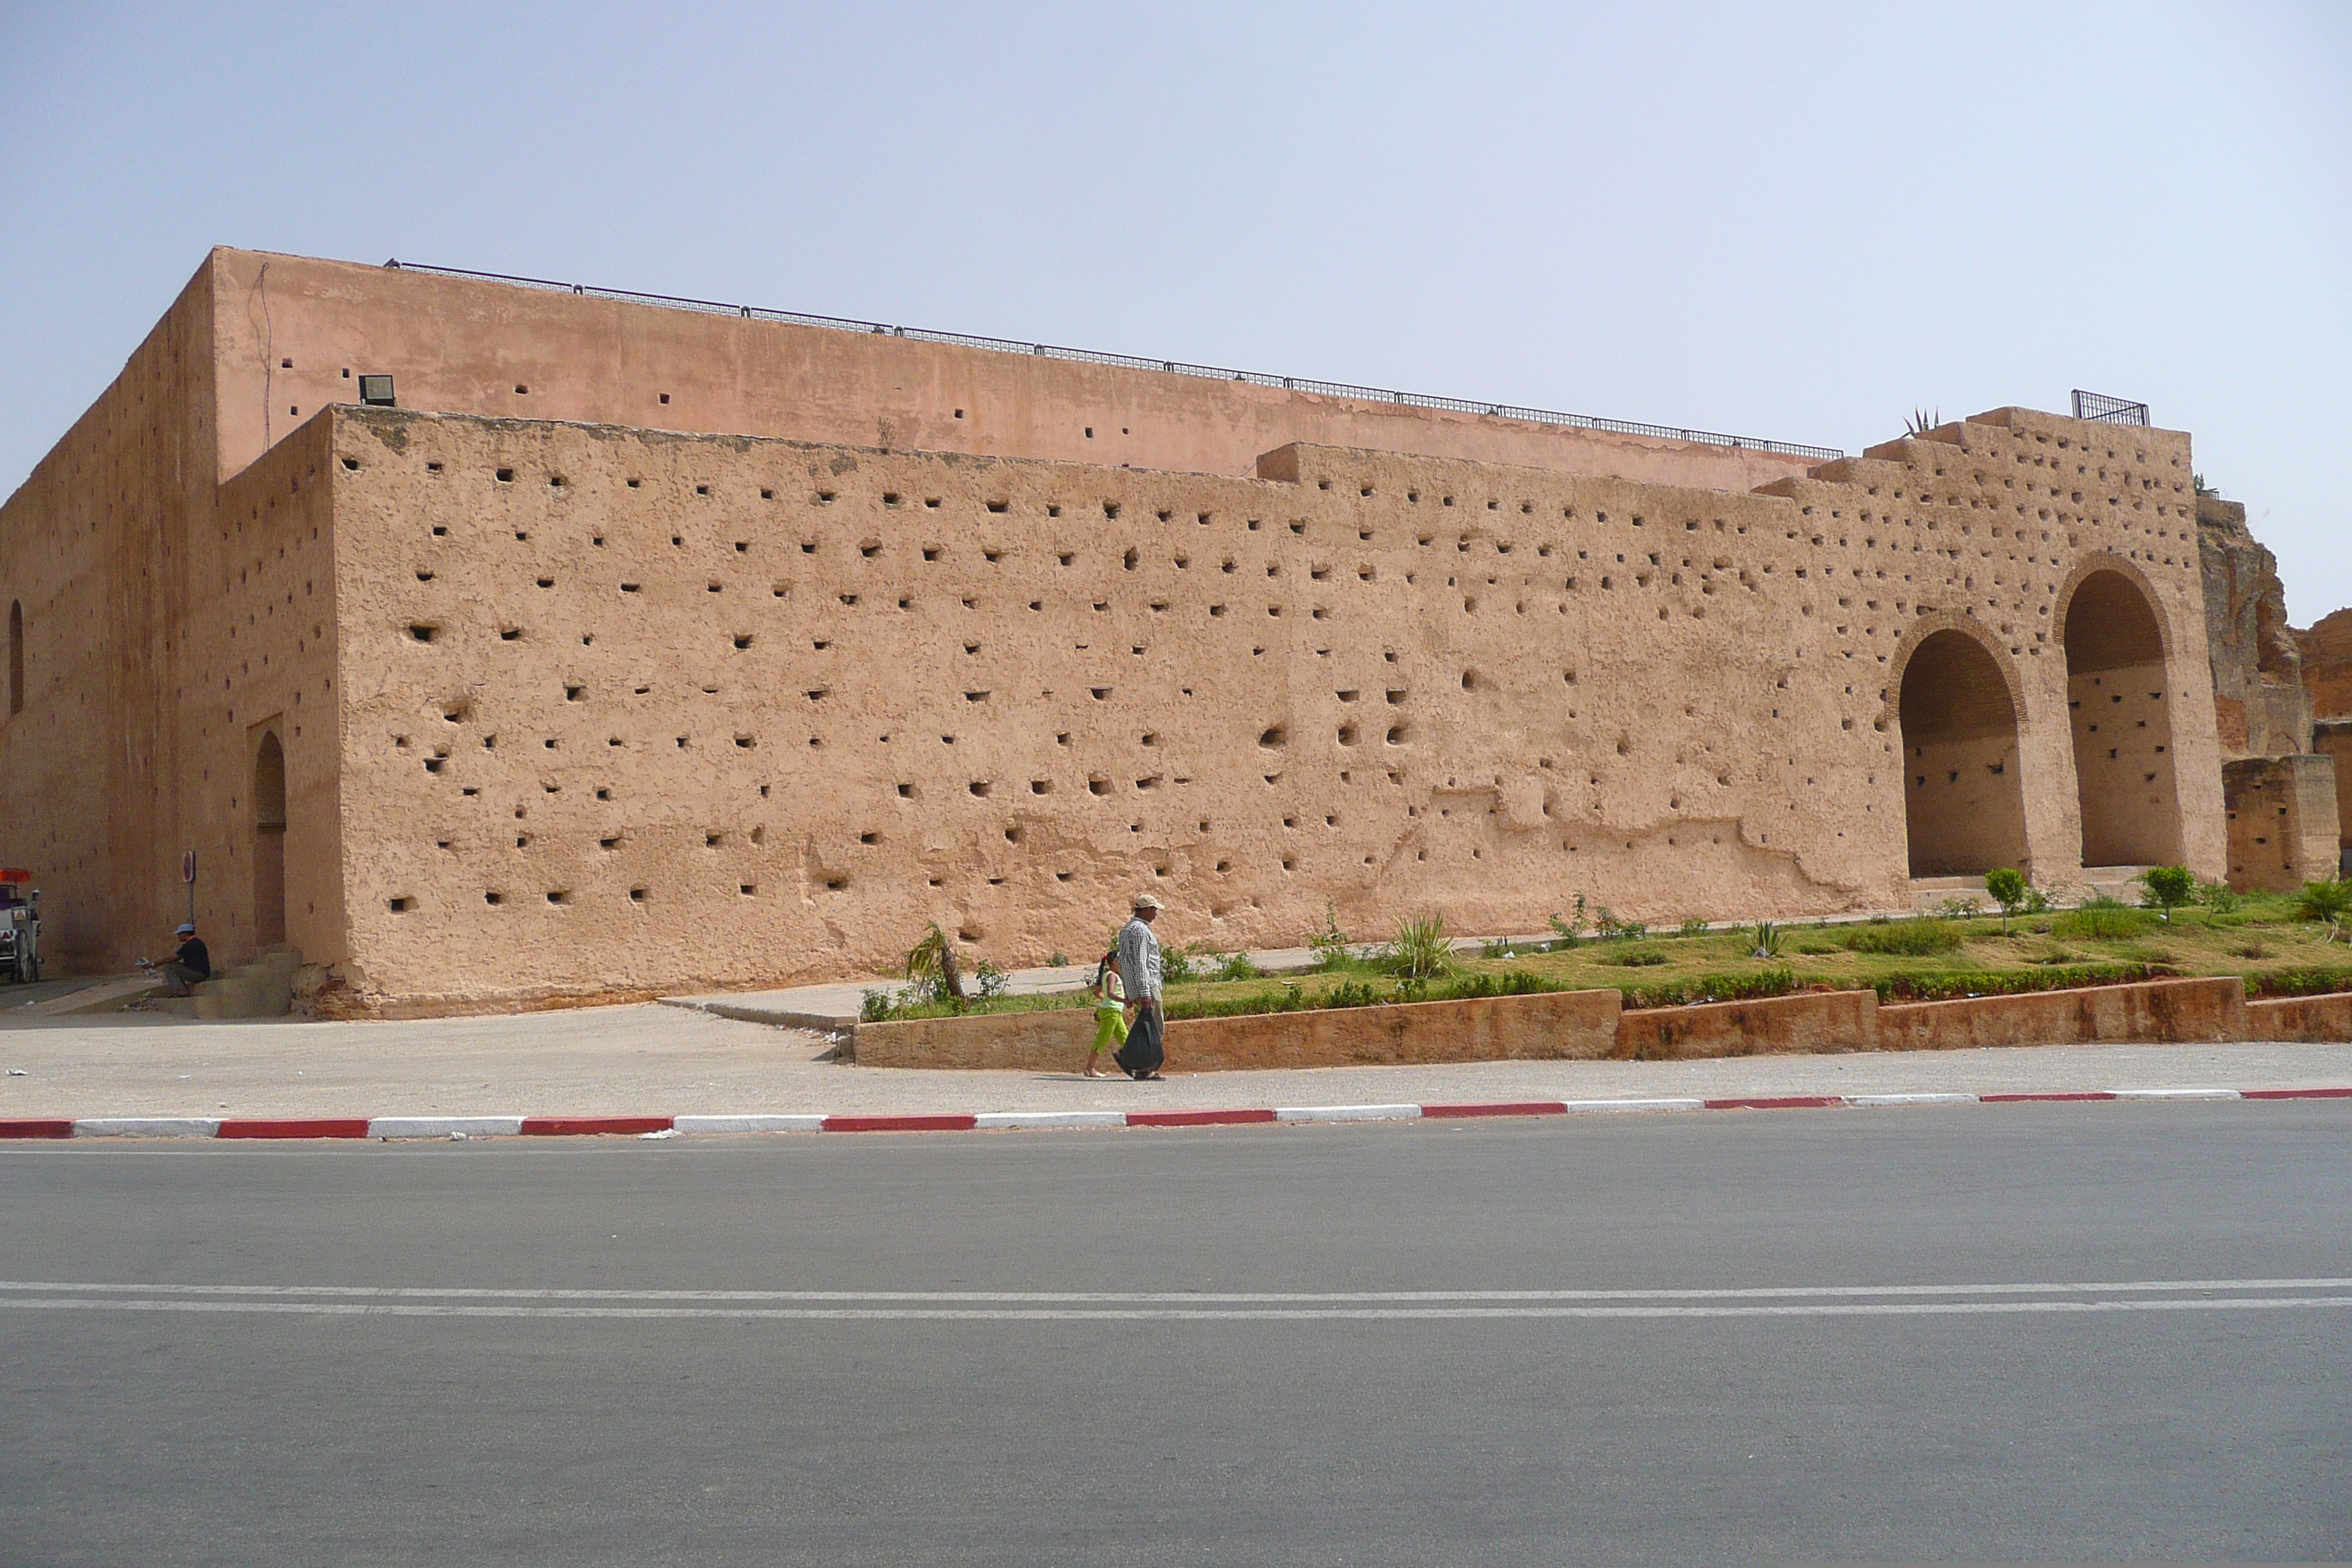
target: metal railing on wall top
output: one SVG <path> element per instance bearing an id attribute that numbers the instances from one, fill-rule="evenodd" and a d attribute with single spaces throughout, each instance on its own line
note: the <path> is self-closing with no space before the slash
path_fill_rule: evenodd
<path id="1" fill-rule="evenodd" d="M 2145 404 L 2075 388 L 2072 394 L 2074 417 L 2079 420 L 2143 426 L 2150 426 L 2149 407 Z"/>
<path id="2" fill-rule="evenodd" d="M 607 300 L 874 335 L 882 335 L 990 351 L 1295 390 L 1358 401 L 1453 411 L 1533 423 L 1733 448 L 1758 450 L 1832 462 L 1846 455 L 1840 449 L 1650 424 L 1237 370 L 771 309 L 394 260 L 385 263 L 388 268 L 494 282 Z"/>

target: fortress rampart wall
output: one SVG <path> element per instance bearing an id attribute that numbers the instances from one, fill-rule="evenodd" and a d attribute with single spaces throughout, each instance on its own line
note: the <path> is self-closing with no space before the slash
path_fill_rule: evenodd
<path id="1" fill-rule="evenodd" d="M 1366 447 L 1741 491 L 1804 468 L 1809 459 L 1779 453 L 1611 434 L 1451 411 L 1358 402 L 1287 389 L 672 309 L 405 270 L 217 248 L 200 275 L 218 301 L 219 472 L 225 479 L 321 405 L 356 401 L 358 374 L 393 373 L 404 408 L 795 439 L 1248 477 L 1259 454 L 1295 441 Z"/>
<path id="2" fill-rule="evenodd" d="M 2169 489 L 2185 438 L 2150 431 L 2113 458 L 2081 451 L 2082 426 L 2015 413 L 1894 447 L 1778 495 L 1731 495 L 1379 453 L 1292 446 L 1253 479 L 344 409 L 332 437 L 346 710 L 342 809 L 372 831 L 346 858 L 355 984 L 367 994 L 436 998 L 755 981 L 871 969 L 932 918 L 1008 962 L 1089 950 L 1138 886 L 1168 900 L 1170 937 L 1237 946 L 1298 940 L 1331 907 L 1360 929 L 1427 907 L 1465 930 L 1537 929 L 1578 891 L 1650 919 L 1807 912 L 1898 901 L 1908 874 L 1898 679 L 1937 631 L 1977 645 L 2018 711 L 2004 758 L 2029 868 L 2046 881 L 2080 875 L 2063 619 L 2069 590 L 2102 570 L 2146 583 L 2170 625 L 2195 598 L 2194 549 Z M 2177 636 L 2158 658 L 2160 702 L 2211 703 Z M 2211 875 L 2221 854 L 2190 830 L 2183 850 Z"/>
<path id="3" fill-rule="evenodd" d="M 240 252 L 216 252 L 108 391 L 0 510 L 7 597 L 24 615 L 24 709 L 0 723 L 9 857 L 40 870 L 62 963 L 99 969 L 155 949 L 182 908 L 179 851 L 199 849 L 201 919 L 224 960 L 283 936 L 373 1001 L 433 1005 L 839 974 L 886 963 L 934 917 L 1006 962 L 1087 951 L 1139 885 L 1170 901 L 1169 935 L 1231 946 L 1298 941 L 1331 909 L 1361 934 L 1421 908 L 1474 931 L 1537 929 L 1580 891 L 1636 917 L 1792 914 L 1904 902 L 1910 877 L 2011 863 L 2062 886 L 2092 862 L 2178 860 L 2217 877 L 2226 863 L 2187 436 L 2002 410 L 1798 475 L 1780 458 L 1259 395 L 1266 390 L 949 349 Z M 837 442 L 629 426 L 643 376 L 674 386 L 680 423 L 755 423 Z M 354 408 L 341 369 L 397 374 L 404 402 L 447 401 L 456 413 Z M 1107 398 L 1137 445 L 1107 452 L 1062 428 Z M 504 399 L 608 421 L 501 417 Z"/>

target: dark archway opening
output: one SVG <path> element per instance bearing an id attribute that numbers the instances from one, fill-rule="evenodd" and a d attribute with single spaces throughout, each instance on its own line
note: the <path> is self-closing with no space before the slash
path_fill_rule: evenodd
<path id="1" fill-rule="evenodd" d="M 2099 570 L 2079 583 L 2063 608 L 2070 718 L 2083 837 L 2081 858 L 2085 868 L 2172 864 L 2180 858 L 2180 828 L 2162 637 L 2154 610 L 2141 589 L 2122 573 Z"/>
<path id="2" fill-rule="evenodd" d="M 287 824 L 284 752 L 275 731 L 265 731 L 256 753 L 253 778 L 253 895 L 256 946 L 267 948 L 285 942 L 284 850 Z"/>
<path id="3" fill-rule="evenodd" d="M 1958 631 L 1933 632 L 1917 646 L 1906 665 L 1898 703 L 1906 763 L 1905 794 L 1910 874 L 1914 877 L 1979 874 L 1997 867 L 2022 865 L 2026 846 L 2018 758 L 2016 711 L 2007 683 L 1993 657 L 1976 640 Z"/>

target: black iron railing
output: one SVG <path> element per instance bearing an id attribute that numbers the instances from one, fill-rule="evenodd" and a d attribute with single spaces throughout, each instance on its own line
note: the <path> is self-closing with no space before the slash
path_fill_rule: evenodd
<path id="1" fill-rule="evenodd" d="M 2145 426 L 2151 423 L 2147 405 L 2074 388 L 2072 395 L 2074 417 L 2079 420 Z"/>
<path id="2" fill-rule="evenodd" d="M 1469 413 L 1528 422 L 1743 449 L 1753 449 L 1832 461 L 1845 456 L 1839 449 L 1649 424 L 1209 366 L 749 306 L 392 260 L 386 268 L 496 282 L 615 300 L 877 335 L 884 335 L 984 350 L 1288 389 L 1348 399 Z"/>

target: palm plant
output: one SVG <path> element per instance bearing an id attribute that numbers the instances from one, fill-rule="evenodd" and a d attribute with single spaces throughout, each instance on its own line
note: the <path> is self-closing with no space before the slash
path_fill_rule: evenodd
<path id="1" fill-rule="evenodd" d="M 932 1000 L 945 1001 L 959 1010 L 968 1002 L 951 942 L 937 921 L 929 923 L 926 933 L 908 953 L 905 962 L 906 973 L 918 992 L 926 994 Z"/>

